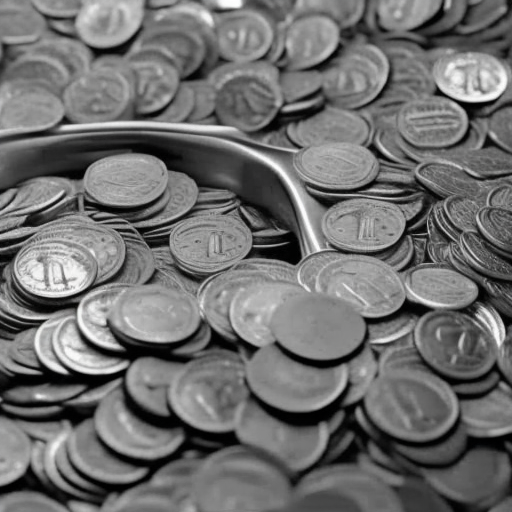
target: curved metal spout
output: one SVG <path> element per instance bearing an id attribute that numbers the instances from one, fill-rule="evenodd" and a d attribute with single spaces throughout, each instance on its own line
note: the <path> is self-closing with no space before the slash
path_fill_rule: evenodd
<path id="1" fill-rule="evenodd" d="M 248 139 L 240 132 L 232 128 L 141 122 L 116 122 L 112 123 L 63 126 L 47 132 L 30 135 L 0 135 L 0 189 L 8 188 L 28 178 L 45 175 L 83 171 L 94 161 L 110 154 L 131 151 L 151 153 L 165 161 L 170 169 L 187 173 L 201 185 L 227 188 L 233 191 L 246 201 L 265 208 L 297 234 L 303 256 L 323 249 L 326 245 L 319 225 L 325 208 L 308 194 L 293 169 L 292 160 L 293 152 L 259 144 Z"/>

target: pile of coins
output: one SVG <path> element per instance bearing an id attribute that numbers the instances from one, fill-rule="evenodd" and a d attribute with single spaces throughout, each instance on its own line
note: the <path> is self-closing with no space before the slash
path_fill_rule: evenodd
<path id="1" fill-rule="evenodd" d="M 299 259 L 294 235 L 262 209 L 243 202 L 229 190 L 201 187 L 185 174 L 171 170 L 154 155 L 129 153 L 94 161 L 82 178 L 53 176 L 30 179 L 0 194 L 0 438 L 0 511 L 97 512 L 223 512 L 440 511 L 509 512 L 512 507 L 512 331 L 512 104 L 510 6 L 505 0 L 343 0 L 212 0 L 200 2 L 169 0 L 2 0 L 0 7 L 0 37 L 3 47 L 0 77 L 0 130 L 41 131 L 65 122 L 80 123 L 134 119 L 232 125 L 264 144 L 294 150 L 293 165 L 308 192 L 327 206 L 322 222 L 326 250 Z"/>
<path id="2" fill-rule="evenodd" d="M 368 145 L 372 142 L 374 123 L 396 105 L 415 99 L 398 122 L 403 140 L 398 154 L 422 138 L 420 149 L 438 143 L 421 136 L 421 121 L 410 121 L 426 110 L 453 117 L 445 128 L 451 136 L 438 131 L 439 148 L 464 140 L 465 148 L 478 144 L 479 125 L 466 130 L 468 121 L 458 107 L 447 100 L 422 98 L 440 91 L 460 102 L 495 102 L 499 96 L 511 97 L 509 64 L 492 57 L 506 57 L 511 45 L 509 26 L 512 13 L 506 0 L 459 0 L 445 3 L 441 0 L 394 2 L 383 0 L 244 0 L 165 1 L 135 0 L 96 0 L 60 2 L 53 0 L 4 0 L 0 8 L 0 42 L 4 44 L 0 84 L 0 130 L 23 132 L 44 130 L 62 123 L 88 123 L 133 119 L 230 125 L 251 133 L 259 140 L 278 145 L 304 147 L 332 140 Z M 393 136 L 381 133 L 379 139 L 388 150 Z M 486 57 L 466 52 L 475 49 L 486 52 Z M 457 131 L 450 127 L 458 116 L 460 124 Z"/>

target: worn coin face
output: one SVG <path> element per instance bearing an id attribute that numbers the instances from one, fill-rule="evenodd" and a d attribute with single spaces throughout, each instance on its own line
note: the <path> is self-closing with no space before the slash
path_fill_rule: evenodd
<path id="1" fill-rule="evenodd" d="M 248 390 L 245 383 L 245 367 L 241 358 L 236 354 L 222 350 L 200 356 L 186 364 L 172 381 L 169 392 L 169 402 L 173 411 L 186 423 L 199 431 L 213 433 L 225 433 L 232 432 L 235 427 L 235 413 L 238 405 L 248 397 Z"/>
<path id="2" fill-rule="evenodd" d="M 257 11 L 248 9 L 241 9 L 221 14 L 219 18 L 219 22 L 217 26 L 219 50 L 220 55 L 226 60 L 236 62 L 247 62 L 257 60 L 263 57 L 271 48 L 274 36 L 273 26 L 267 17 Z"/>
<path id="3" fill-rule="evenodd" d="M 424 24 L 436 15 L 443 6 L 443 0 L 435 0 L 427 2 L 422 2 L 418 0 L 403 3 L 398 0 L 382 0 L 377 3 L 377 13 L 380 26 L 386 30 L 395 31 L 408 31 L 419 27 Z"/>
<path id="4" fill-rule="evenodd" d="M 408 299 L 434 309 L 462 309 L 470 305 L 477 299 L 479 291 L 477 285 L 470 279 L 449 267 L 436 264 L 422 264 L 409 270 L 406 274 L 405 279 L 405 286 Z"/>
<path id="5" fill-rule="evenodd" d="M 291 358 L 274 344 L 270 344 L 258 350 L 247 365 L 247 381 L 252 392 L 261 400 L 268 405 L 280 411 L 292 413 L 309 413 L 323 409 L 335 401 L 341 394 L 348 384 L 348 370 L 346 365 L 342 364 L 326 367 L 317 367 L 308 365 Z"/>
<path id="6" fill-rule="evenodd" d="M 7 512 L 36 510 L 40 512 L 66 512 L 68 508 L 66 508 L 58 502 L 39 492 L 25 490 L 8 493 L 0 498 L 0 510 Z"/>
<path id="7" fill-rule="evenodd" d="M 365 148 L 349 143 L 338 143 L 306 148 L 299 151 L 294 155 L 294 165 L 301 178 L 311 187 L 337 191 L 357 189 L 369 184 L 377 177 L 379 170 L 379 163 L 373 154 Z"/>
<path id="8" fill-rule="evenodd" d="M 101 352 L 86 343 L 79 330 L 74 312 L 61 320 L 52 337 L 52 345 L 56 355 L 62 365 L 72 372 L 82 375 L 89 375 L 93 376 L 117 374 L 125 370 L 129 365 L 129 360 L 124 358 L 118 357 Z"/>
<path id="9" fill-rule="evenodd" d="M 198 471 L 195 477 L 192 492 L 193 501 L 205 512 L 236 512 L 242 510 L 264 510 L 279 509 L 289 502 L 291 495 L 291 485 L 286 474 L 278 464 L 270 457 L 262 452 L 241 446 L 232 446 L 219 451 L 208 457 Z"/>
<path id="10" fill-rule="evenodd" d="M 457 312 L 432 311 L 424 315 L 419 321 L 415 328 L 415 344 L 427 364 L 442 375 L 453 380 L 470 380 L 479 378 L 489 372 L 496 361 L 496 352 L 492 339 L 470 316 Z"/>
<path id="11" fill-rule="evenodd" d="M 81 244 L 65 240 L 53 239 L 27 245 L 17 254 L 14 264 L 14 270 L 17 282 L 26 292 L 34 296 L 49 299 L 61 299 L 75 296 L 88 289 L 96 279 L 98 268 L 97 262 L 89 250 Z"/>
<path id="12" fill-rule="evenodd" d="M 395 204 L 365 199 L 353 199 L 336 204 L 327 211 L 322 220 L 322 230 L 329 243 L 339 249 L 352 252 L 372 253 L 387 249 L 396 243 L 404 233 L 406 221 L 402 212 Z"/>
<path id="13" fill-rule="evenodd" d="M 405 300 L 405 288 L 399 275 L 387 264 L 375 258 L 357 255 L 346 255 L 344 259 L 331 262 L 322 269 L 318 275 L 315 287 L 316 291 L 329 294 L 348 302 L 365 318 L 378 318 L 387 316 L 399 310 Z"/>
<path id="14" fill-rule="evenodd" d="M 133 104 L 132 95 L 132 85 L 122 73 L 114 69 L 105 68 L 92 71 L 78 77 L 66 88 L 63 99 L 67 118 L 74 123 L 83 123 L 116 121 L 132 115 Z"/>
<path id="15" fill-rule="evenodd" d="M 315 425 L 296 425 L 281 420 L 267 412 L 254 398 L 249 398 L 241 403 L 236 412 L 236 434 L 240 442 L 246 445 L 262 449 L 273 454 L 293 471 L 304 471 L 317 462 L 326 448 L 329 436 L 329 430 L 326 422 L 321 422 Z"/>
<path id="16" fill-rule="evenodd" d="M 273 343 L 275 339 L 270 327 L 272 317 L 277 308 L 293 297 L 305 294 L 305 290 L 297 284 L 284 281 L 269 281 L 265 282 L 257 282 L 249 285 L 236 293 L 230 305 L 229 316 L 232 328 L 240 338 L 254 347 L 262 347 Z"/>
<path id="17" fill-rule="evenodd" d="M 82 335 L 86 337 L 88 341 L 100 349 L 110 352 L 123 354 L 127 351 L 116 339 L 108 327 L 107 322 L 108 315 L 113 305 L 119 297 L 128 287 L 124 285 L 118 285 L 114 284 L 99 288 L 94 290 L 86 294 L 79 303 L 76 314 L 79 328 Z"/>
<path id="18" fill-rule="evenodd" d="M 465 110 L 452 100 L 435 97 L 415 100 L 406 103 L 400 110 L 397 117 L 397 126 L 403 138 L 415 146 L 422 148 L 434 147 L 438 148 L 447 147 L 455 144 L 461 140 L 467 132 L 469 125 L 468 117 Z"/>
<path id="19" fill-rule="evenodd" d="M 503 64 L 495 57 L 486 53 L 472 52 L 451 53 L 439 58 L 434 65 L 433 75 L 437 85 L 442 92 L 455 100 L 467 103 L 482 103 L 495 100 L 503 94 L 508 84 L 508 74 Z"/>
<path id="20" fill-rule="evenodd" d="M 132 460 L 147 461 L 153 461 L 168 457 L 179 449 L 185 440 L 185 436 L 182 427 L 174 426 L 162 426 L 157 423 L 153 423 L 134 413 L 128 402 L 124 390 L 117 388 L 106 397 L 95 411 L 94 420 L 97 433 L 100 439 L 112 450 L 122 457 L 126 457 Z"/>
<path id="21" fill-rule="evenodd" d="M 167 346 L 184 341 L 196 332 L 200 324 L 200 317 L 199 308 L 194 297 L 182 291 L 169 289 L 156 285 L 147 285 L 145 286 L 129 288 L 118 297 L 107 316 L 109 326 L 127 342 L 131 340 L 136 344 L 152 344 Z"/>
<path id="22" fill-rule="evenodd" d="M 29 438 L 13 421 L 3 416 L 0 420 L 0 431 L 3 441 L 0 449 L 2 464 L 0 467 L 0 484 L 4 487 L 20 479 L 25 473 L 30 463 L 31 445 Z"/>
<path id="23" fill-rule="evenodd" d="M 289 352 L 303 359 L 313 361 L 330 361 L 340 359 L 353 353 L 365 339 L 366 325 L 362 317 L 348 304 L 336 298 L 321 294 L 309 293 L 292 297 L 278 307 L 274 312 L 270 321 L 270 329 L 279 345 Z"/>
<path id="24" fill-rule="evenodd" d="M 168 181 L 168 173 L 165 165 L 161 160 L 149 155 L 131 153 L 105 158 L 94 163 L 87 170 L 84 177 L 84 185 L 86 193 L 95 201 L 110 207 L 125 208 L 134 208 L 146 205 L 160 197 L 166 189 Z"/>
<path id="25" fill-rule="evenodd" d="M 144 14 L 144 3 L 139 0 L 121 0 L 114 3 L 97 0 L 90 0 L 82 5 L 76 20 L 76 29 L 79 36 L 88 46 L 99 49 L 106 49 L 116 47 L 128 41 L 139 29 L 142 23 Z"/>
<path id="26" fill-rule="evenodd" d="M 338 46 L 339 42 L 338 27 L 332 19 L 324 15 L 312 15 L 296 19 L 289 27 L 286 36 L 286 52 L 288 59 L 288 64 L 287 68 L 291 70 L 301 70 L 311 68 L 321 63 L 331 56 Z"/>
<path id="27" fill-rule="evenodd" d="M 218 118 L 222 123 L 234 126 L 244 131 L 250 132 L 259 130 L 267 126 L 274 119 L 283 103 L 282 91 L 277 84 L 265 77 L 249 71 L 239 71 L 226 77 L 218 88 L 215 105 L 215 112 Z"/>
<path id="28" fill-rule="evenodd" d="M 428 375 L 424 372 L 407 371 L 403 370 L 381 376 L 374 381 L 367 393 L 364 400 L 365 409 L 370 419 L 377 427 L 388 435 L 401 441 L 417 443 L 424 443 L 437 440 L 449 431 L 455 424 L 458 418 L 459 410 L 458 400 L 449 385 L 434 375 Z"/>

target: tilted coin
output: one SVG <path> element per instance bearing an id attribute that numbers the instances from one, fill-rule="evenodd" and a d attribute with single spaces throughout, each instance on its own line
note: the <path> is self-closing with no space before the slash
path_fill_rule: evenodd
<path id="1" fill-rule="evenodd" d="M 253 398 L 249 398 L 239 405 L 236 414 L 236 435 L 241 443 L 265 450 L 276 456 L 289 468 L 294 471 L 302 471 L 310 467 L 318 461 L 327 446 L 329 435 L 328 427 L 326 422 L 321 422 L 315 425 L 302 425 L 285 422 L 272 415 L 264 409 Z"/>
<path id="2" fill-rule="evenodd" d="M 510 416 L 512 395 L 504 386 L 497 386 L 489 393 L 482 396 L 462 398 L 460 399 L 461 415 L 461 420 L 466 426 L 468 433 L 471 437 L 485 439 L 503 437 L 512 433 L 511 420 Z"/>
<path id="3" fill-rule="evenodd" d="M 365 199 L 353 199 L 336 204 L 327 211 L 322 220 L 322 230 L 330 244 L 341 250 L 366 253 L 377 252 L 392 246 L 400 239 L 405 229 L 405 219 L 401 210 L 395 204 Z"/>
<path id="4" fill-rule="evenodd" d="M 243 9 L 224 13 L 219 17 L 219 21 L 217 26 L 219 46 L 219 53 L 225 60 L 237 62 L 245 62 L 257 60 L 264 56 L 270 49 L 273 41 L 274 33 L 274 29 L 269 19 L 258 11 L 247 9 Z"/>
<path id="5" fill-rule="evenodd" d="M 215 105 L 215 112 L 218 118 L 222 123 L 234 126 L 244 131 L 250 132 L 259 130 L 270 124 L 277 114 L 283 103 L 282 93 L 277 83 L 254 73 L 241 71 L 226 77 L 218 89 Z"/>
<path id="6" fill-rule="evenodd" d="M 270 323 L 275 310 L 289 299 L 295 296 L 306 294 L 305 290 L 297 284 L 284 281 L 255 282 L 238 291 L 231 302 L 229 314 L 232 329 L 244 341 L 255 347 L 262 347 L 270 344 L 276 340 L 270 328 Z"/>
<path id="7" fill-rule="evenodd" d="M 321 63 L 331 56 L 338 46 L 339 42 L 339 37 L 338 28 L 335 22 L 327 16 L 323 15 L 312 15 L 295 20 L 288 28 L 286 36 L 286 52 L 288 59 L 288 63 L 287 68 L 291 70 L 301 70 L 311 68 Z"/>
<path id="8" fill-rule="evenodd" d="M 392 30 L 405 31 L 412 30 L 419 27 L 427 22 L 437 14 L 442 7 L 442 0 L 435 0 L 426 4 L 418 0 L 405 3 L 402 9 L 399 3 L 382 1 L 377 3 L 377 13 L 380 26 L 387 30 Z"/>
<path id="9" fill-rule="evenodd" d="M 117 298 L 107 317 L 108 324 L 112 330 L 128 343 L 162 346 L 169 346 L 186 340 L 196 332 L 200 324 L 199 308 L 196 300 L 185 292 L 169 289 L 156 285 L 147 285 L 145 286 L 129 288 Z"/>
<path id="10" fill-rule="evenodd" d="M 36 41 L 40 38 L 46 27 L 45 21 L 41 14 L 34 10 L 25 8 L 22 5 L 6 2 L 0 10 L 1 30 L 2 34 L 1 41 L 7 45 L 14 45 L 32 43 Z"/>
<path id="11" fill-rule="evenodd" d="M 45 241 L 27 245 L 17 254 L 14 264 L 14 270 L 17 282 L 25 292 L 34 296 L 52 300 L 73 297 L 88 289 L 96 279 L 98 268 L 96 260 L 88 249 L 83 245 L 66 240 L 53 239 Z"/>
<path id="12" fill-rule="evenodd" d="M 506 208 L 486 207 L 480 209 L 476 217 L 476 221 L 480 234 L 489 242 L 494 246 L 506 253 L 512 253 L 512 239 L 510 236 L 510 230 L 512 219 L 512 211 Z"/>
<path id="13" fill-rule="evenodd" d="M 491 507 L 498 502 L 508 493 L 509 481 L 511 474 L 510 461 L 505 451 L 495 447 L 476 444 L 466 452 L 462 458 L 454 464 L 444 468 L 431 468 L 422 470 L 426 481 L 442 496 L 457 504 L 465 506 L 473 506 L 477 504 L 486 508 Z"/>
<path id="14" fill-rule="evenodd" d="M 100 439 L 112 450 L 121 456 L 134 460 L 145 461 L 153 461 L 167 457 L 177 451 L 184 441 L 185 437 L 182 427 L 170 425 L 162 426 L 156 423 L 148 421 L 134 413 L 130 407 L 123 389 L 118 388 L 111 392 L 101 403 L 95 412 L 94 419 L 96 431 Z"/>
<path id="15" fill-rule="evenodd" d="M 300 284 L 308 291 L 314 291 L 316 279 L 318 274 L 327 263 L 343 257 L 337 250 L 331 249 L 333 250 L 324 250 L 313 253 L 305 257 L 298 263 L 297 274 L 297 278 Z"/>
<path id="16" fill-rule="evenodd" d="M 127 393 L 133 402 L 142 410 L 153 416 L 161 418 L 170 418 L 172 413 L 168 406 L 167 397 L 169 388 L 174 380 L 177 378 L 183 367 L 183 363 L 172 361 L 168 361 L 154 357 L 142 357 L 135 360 L 130 366 L 126 374 L 125 381 L 125 386 Z"/>
<path id="17" fill-rule="evenodd" d="M 458 401 L 450 386 L 436 376 L 420 372 L 404 370 L 391 373 L 380 377 L 375 380 L 366 395 L 364 401 L 365 409 L 370 419 L 377 427 L 388 435 L 399 440 L 417 443 L 423 443 L 439 439 L 453 427 L 458 419 L 459 411 Z"/>
<path id="18" fill-rule="evenodd" d="M 67 509 L 63 505 L 41 493 L 33 491 L 23 490 L 25 491 L 20 491 L 9 493 L 0 498 L 0 509 L 4 512 L 13 512 L 21 510 L 37 510 L 41 512 L 66 512 Z"/>
<path id="19" fill-rule="evenodd" d="M 247 364 L 247 381 L 252 392 L 261 400 L 268 405 L 280 411 L 292 413 L 309 413 L 323 409 L 335 401 L 345 389 L 348 383 L 348 370 L 345 364 L 327 367 L 315 367 L 292 359 L 274 344 L 260 348 Z"/>
<path id="20" fill-rule="evenodd" d="M 279 464 L 271 457 L 261 452 L 245 447 L 236 445 L 221 450 L 205 459 L 195 476 L 192 492 L 193 499 L 204 512 L 235 512 L 241 510 L 263 510 L 278 509 L 286 504 L 291 496 L 291 486 L 288 477 Z"/>
<path id="21" fill-rule="evenodd" d="M 512 205 L 512 185 L 510 184 L 504 183 L 490 190 L 487 197 L 487 206 L 491 207 L 495 207 L 508 208 Z"/>
<path id="22" fill-rule="evenodd" d="M 129 360 L 124 358 L 114 356 L 99 351 L 85 341 L 79 329 L 74 312 L 61 320 L 52 337 L 52 346 L 58 359 L 62 365 L 72 372 L 82 375 L 110 375 L 119 373 L 125 370 L 129 365 Z"/>
<path id="23" fill-rule="evenodd" d="M 372 182 L 376 177 L 379 171 L 379 165 L 377 160 L 367 149 L 348 143 L 339 143 L 306 148 L 294 154 L 294 165 L 301 178 L 310 186 L 324 189 L 340 191 L 360 188 Z"/>
<path id="24" fill-rule="evenodd" d="M 133 484 L 143 479 L 148 473 L 148 468 L 120 458 L 100 441 L 96 433 L 93 420 L 89 419 L 81 423 L 70 436 L 67 442 L 67 449 L 70 460 L 74 467 L 84 475 L 94 481 L 108 485 L 126 485 Z"/>
<path id="25" fill-rule="evenodd" d="M 66 88 L 63 97 L 67 119 L 74 123 L 82 123 L 116 121 L 132 116 L 133 107 L 132 86 L 128 79 L 120 71 L 108 69 L 98 69 L 79 76 Z"/>
<path id="26" fill-rule="evenodd" d="M 303 359 L 314 361 L 332 361 L 351 355 L 364 342 L 366 331 L 366 325 L 362 317 L 348 304 L 336 298 L 320 294 L 310 293 L 292 297 L 277 307 L 270 320 L 270 329 L 280 346 L 289 352 Z"/>
<path id="27" fill-rule="evenodd" d="M 397 495 L 392 488 L 387 485 L 381 480 L 353 463 L 339 463 L 329 466 L 317 468 L 300 480 L 295 491 L 297 496 L 306 496 L 315 492 L 328 491 L 339 494 L 341 504 L 347 499 L 356 504 L 356 510 L 362 510 L 366 507 L 377 507 L 383 511 L 390 512 L 403 512 L 403 508 Z"/>
<path id="28" fill-rule="evenodd" d="M 457 380 L 471 380 L 481 377 L 490 371 L 496 360 L 495 348 L 491 339 L 485 331 L 469 316 L 459 312 L 432 311 L 421 317 L 415 329 L 415 340 L 416 346 L 427 364 L 440 374 L 450 379 Z"/>
<path id="29" fill-rule="evenodd" d="M 0 433 L 3 441 L 0 450 L 3 463 L 0 473 L 0 484 L 4 487 L 15 482 L 21 478 L 26 472 L 30 462 L 31 442 L 27 435 L 11 420 L 6 417 L 0 417 Z"/>
<path id="30" fill-rule="evenodd" d="M 365 318 L 379 318 L 387 316 L 399 310 L 404 303 L 406 295 L 403 283 L 398 274 L 387 264 L 373 257 L 358 255 L 345 255 L 343 259 L 334 261 L 326 265 L 317 276 L 315 290 L 341 299 L 349 303 Z"/>
<path id="31" fill-rule="evenodd" d="M 79 303 L 76 314 L 78 326 L 82 335 L 86 337 L 89 342 L 100 349 L 115 353 L 123 354 L 127 351 L 116 339 L 108 327 L 107 320 L 108 315 L 113 305 L 118 298 L 128 287 L 124 285 L 119 285 L 113 284 L 98 288 L 86 294 Z"/>
<path id="32" fill-rule="evenodd" d="M 506 89 L 508 82 L 508 74 L 500 60 L 490 55 L 477 52 L 463 52 L 446 55 L 437 60 L 433 69 L 433 75 L 437 85 L 442 92 L 456 100 L 468 103 L 478 103 L 496 100 Z"/>
<path id="33" fill-rule="evenodd" d="M 470 305 L 477 299 L 479 291 L 477 285 L 467 277 L 453 270 L 453 269 L 436 264 L 422 264 L 409 270 L 406 274 L 405 279 L 405 286 L 408 298 L 413 302 L 419 303 L 434 309 L 462 309 Z"/>
<path id="34" fill-rule="evenodd" d="M 221 350 L 200 356 L 186 364 L 178 373 L 171 383 L 169 394 L 169 402 L 172 409 L 182 421 L 200 431 L 212 433 L 225 433 L 232 432 L 235 427 L 235 413 L 238 406 L 248 395 L 248 390 L 245 383 L 245 367 L 241 358 L 236 354 Z"/>
<path id="35" fill-rule="evenodd" d="M 144 4 L 139 0 L 124 0 L 112 4 L 103 2 L 99 0 L 93 0 L 82 5 L 76 20 L 76 27 L 78 35 L 85 43 L 94 48 L 100 49 L 104 49 L 116 47 L 128 41 L 139 29 L 142 23 L 144 12 Z"/>
<path id="36" fill-rule="evenodd" d="M 397 125 L 402 137 L 415 146 L 422 147 L 445 147 L 453 145 L 460 141 L 467 131 L 469 123 L 465 110 L 452 100 L 433 97 L 429 99 L 415 100 L 407 103 L 401 108 L 397 117 Z"/>
<path id="37" fill-rule="evenodd" d="M 97 161 L 88 168 L 84 177 L 84 185 L 86 193 L 97 202 L 110 207 L 125 208 L 133 208 L 145 205 L 161 196 L 165 190 L 168 182 L 168 174 L 164 163 L 155 157 L 148 155 L 134 153 L 110 157 Z"/>

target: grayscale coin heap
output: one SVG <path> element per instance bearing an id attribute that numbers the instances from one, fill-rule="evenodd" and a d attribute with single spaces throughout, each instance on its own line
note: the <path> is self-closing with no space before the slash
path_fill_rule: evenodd
<path id="1" fill-rule="evenodd" d="M 508 0 L 4 0 L 0 2 L 0 134 L 41 132 L 65 124 L 132 120 L 234 126 L 261 144 L 292 150 L 294 167 L 307 192 L 327 207 L 321 223 L 326 250 L 300 258 L 297 240 L 287 226 L 228 190 L 205 187 L 153 155 L 133 152 L 99 159 L 78 175 L 33 178 L 0 193 L 0 512 L 508 512 L 512 511 L 512 7 Z"/>

